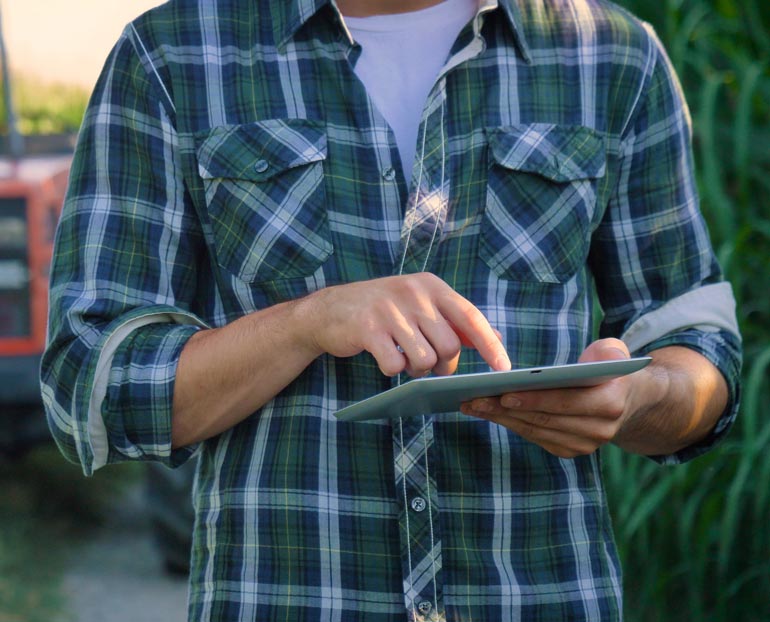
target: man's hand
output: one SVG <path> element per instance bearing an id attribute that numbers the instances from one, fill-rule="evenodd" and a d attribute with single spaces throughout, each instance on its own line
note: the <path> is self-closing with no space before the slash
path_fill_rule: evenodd
<path id="1" fill-rule="evenodd" d="M 628 404 L 633 382 L 632 376 L 623 376 L 594 387 L 528 391 L 506 394 L 497 398 L 482 398 L 463 405 L 462 412 L 498 423 L 558 456 L 569 458 L 591 453 L 614 438 L 628 415 Z M 628 350 L 622 340 L 606 339 L 592 343 L 579 358 L 580 362 L 586 362 L 630 358 Z"/>
<path id="2" fill-rule="evenodd" d="M 359 282 L 327 288 L 319 291 L 298 302 L 298 307 L 304 305 L 305 333 L 318 354 L 325 352 L 345 358 L 367 350 L 373 355 L 383 373 L 391 377 L 403 371 L 414 377 L 423 376 L 429 372 L 439 375 L 450 375 L 456 370 L 462 344 L 474 348 L 494 370 L 509 370 L 511 365 L 498 333 L 475 306 L 456 292 L 443 281 L 430 273 L 420 273 Z"/>
<path id="3" fill-rule="evenodd" d="M 175 448 L 214 436 L 235 425 L 272 399 L 298 376 L 316 358 L 324 352 L 343 358 L 367 351 L 372 353 L 384 374 L 393 375 L 405 370 L 412 376 L 420 376 L 430 371 L 439 374 L 451 374 L 456 370 L 461 345 L 476 348 L 487 363 L 496 370 L 510 370 L 510 362 L 497 333 L 478 309 L 437 277 L 427 273 L 393 277 L 329 287 L 297 300 L 275 305 L 240 318 L 223 327 L 201 331 L 190 338 L 181 353 L 175 382 L 172 424 L 172 443 Z"/>
<path id="4" fill-rule="evenodd" d="M 726 406 L 727 390 L 725 380 L 712 364 L 698 353 L 683 347 L 671 347 L 652 352 L 653 362 L 641 371 L 614 379 L 594 387 L 530 391 L 507 394 L 496 398 L 483 398 L 464 404 L 461 409 L 464 413 L 498 423 L 559 457 L 568 458 L 589 454 L 608 442 L 613 442 L 629 451 L 650 455 L 672 453 L 706 436 Z M 602 339 L 591 344 L 580 357 L 581 362 L 629 358 L 628 349 L 622 341 L 615 339 Z"/>

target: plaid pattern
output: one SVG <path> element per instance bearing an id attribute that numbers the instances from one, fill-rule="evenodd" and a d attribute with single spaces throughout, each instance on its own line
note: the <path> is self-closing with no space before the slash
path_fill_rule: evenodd
<path id="1" fill-rule="evenodd" d="M 689 119 L 667 59 L 651 30 L 609 3 L 592 0 L 487 1 L 459 37 L 425 105 L 410 188 L 402 180 L 394 137 L 351 70 L 359 52 L 327 0 L 172 0 L 129 25 L 108 60 L 84 121 L 52 267 L 50 337 L 41 379 L 51 428 L 63 452 L 90 472 L 106 463 L 133 458 L 181 463 L 195 448 L 170 451 L 170 417 L 174 375 L 180 350 L 193 332 L 333 284 L 424 270 L 434 272 L 475 303 L 501 333 L 516 366 L 572 363 L 593 337 L 592 290 L 595 285 L 603 306 L 602 335 L 619 335 L 640 317 L 675 297 L 721 279 L 700 214 L 691 173 Z M 200 446 L 190 601 L 190 620 L 388 621 L 403 620 L 615 620 L 621 617 L 621 581 L 597 455 L 561 460 L 496 425 L 455 414 L 391 422 L 337 423 L 333 411 L 391 386 L 369 355 L 344 359 L 322 356 L 271 402 L 240 425 Z M 690 329 L 647 345 L 684 344 L 704 354 L 724 372 L 734 399 L 712 438 L 665 460 L 682 461 L 707 451 L 734 419 L 740 342 L 729 332 Z M 475 352 L 464 351 L 459 372 L 487 370 Z"/>

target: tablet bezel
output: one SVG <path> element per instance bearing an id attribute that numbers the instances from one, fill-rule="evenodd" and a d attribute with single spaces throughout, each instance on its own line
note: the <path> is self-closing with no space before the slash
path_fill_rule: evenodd
<path id="1" fill-rule="evenodd" d="M 338 421 L 360 421 L 458 412 L 461 403 L 477 398 L 495 396 L 510 392 L 544 389 L 581 387 L 598 385 L 617 377 L 638 371 L 650 363 L 652 357 L 635 357 L 637 358 L 525 368 L 501 372 L 497 371 L 445 376 L 433 376 L 415 379 L 343 408 L 334 413 Z"/>

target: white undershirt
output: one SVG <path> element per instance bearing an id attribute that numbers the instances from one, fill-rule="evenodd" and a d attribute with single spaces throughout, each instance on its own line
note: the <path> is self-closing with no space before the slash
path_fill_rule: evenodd
<path id="1" fill-rule="evenodd" d="M 439 4 L 422 10 L 405 13 L 355 18 L 346 16 L 344 20 L 355 41 L 361 45 L 362 51 L 354 69 L 376 107 L 394 131 L 405 177 L 409 184 L 417 143 L 417 135 L 422 112 L 428 95 L 460 31 L 474 17 L 478 5 L 477 0 L 445 0 Z"/>

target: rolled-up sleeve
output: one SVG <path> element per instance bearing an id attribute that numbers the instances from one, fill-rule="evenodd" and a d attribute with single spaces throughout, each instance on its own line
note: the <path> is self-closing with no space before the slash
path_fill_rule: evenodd
<path id="1" fill-rule="evenodd" d="M 51 269 L 48 341 L 41 368 L 41 386 L 49 424 L 57 444 L 67 458 L 80 463 L 87 475 L 108 463 L 131 459 L 159 460 L 173 466 L 183 462 L 195 448 L 171 449 L 171 418 L 175 372 L 181 350 L 192 334 L 206 325 L 194 311 L 197 268 L 203 249 L 201 231 L 185 188 L 179 160 L 173 103 L 156 72 L 138 52 L 141 48 L 129 26 L 111 54 L 96 87 L 84 119 L 72 167 L 68 192 L 57 232 Z"/>
<path id="2" fill-rule="evenodd" d="M 700 353 L 716 366 L 725 378 L 729 391 L 728 405 L 708 439 L 670 456 L 656 456 L 652 458 L 665 463 L 684 462 L 705 452 L 716 444 L 729 430 L 738 412 L 740 386 L 741 344 L 731 287 L 724 280 L 712 249 L 708 231 L 699 208 L 691 146 L 691 119 L 678 81 L 660 42 L 650 28 L 650 48 L 646 79 L 640 90 L 636 106 L 628 119 L 621 138 L 618 156 L 617 183 L 605 216 L 593 236 L 591 262 L 604 315 L 601 336 L 622 337 L 635 353 L 642 354 L 667 346 L 676 345 L 690 348 Z"/>

